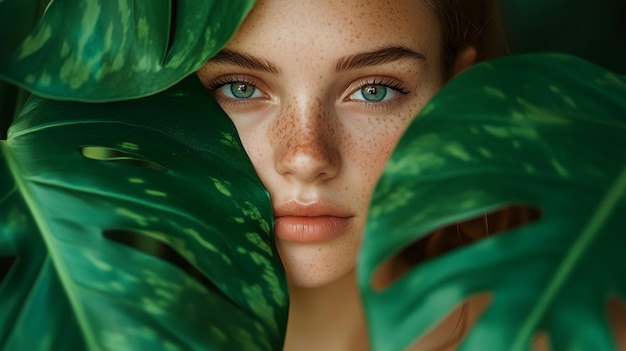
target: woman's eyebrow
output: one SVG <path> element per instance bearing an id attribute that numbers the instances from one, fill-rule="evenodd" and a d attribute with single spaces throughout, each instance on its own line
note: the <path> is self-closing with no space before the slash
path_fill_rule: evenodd
<path id="1" fill-rule="evenodd" d="M 278 75 L 280 71 L 276 66 L 264 60 L 245 54 L 229 50 L 222 50 L 206 62 L 213 63 L 217 63 L 228 64 L 254 70 L 261 71 Z"/>
<path id="2" fill-rule="evenodd" d="M 375 51 L 357 54 L 340 59 L 335 68 L 337 72 L 360 68 L 387 63 L 407 58 L 422 61 L 426 60 L 426 55 L 422 53 L 403 46 L 394 46 L 392 47 L 386 47 Z"/>

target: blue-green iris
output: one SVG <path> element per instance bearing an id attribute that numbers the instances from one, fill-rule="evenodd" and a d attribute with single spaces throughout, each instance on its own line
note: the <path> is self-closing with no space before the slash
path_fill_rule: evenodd
<path id="1" fill-rule="evenodd" d="M 361 88 L 361 93 L 364 99 L 368 101 L 372 101 L 376 102 L 381 101 L 386 97 L 387 93 L 387 87 L 380 85 L 369 85 Z"/>
<path id="2" fill-rule="evenodd" d="M 256 90 L 256 87 L 252 85 L 243 83 L 236 83 L 230 85 L 230 90 L 234 97 L 241 99 L 246 99 L 252 97 Z"/>

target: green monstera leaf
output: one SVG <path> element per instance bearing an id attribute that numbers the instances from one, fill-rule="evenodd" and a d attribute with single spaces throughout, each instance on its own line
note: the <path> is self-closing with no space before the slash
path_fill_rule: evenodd
<path id="1" fill-rule="evenodd" d="M 34 98 L 29 101 L 10 130 L 8 140 L 1 142 L 0 183 L 0 261 L 13 265 L 0 283 L 0 348 L 4 350 L 276 350 L 282 347 L 288 307 L 285 277 L 271 234 L 273 219 L 271 203 L 239 141 L 232 123 L 205 91 L 194 75 L 161 94 L 137 100 L 102 104 L 63 102 Z"/>
<path id="2" fill-rule="evenodd" d="M 20 46 L 22 42 L 30 33 L 42 14 L 48 1 L 44 0 L 5 0 L 0 3 L 0 23 L 3 23 L 0 27 L 0 67 L 3 67 L 5 63 L 10 57 L 12 52 Z"/>
<path id="3" fill-rule="evenodd" d="M 11 53 L 18 48 L 24 39 L 30 32 L 40 17 L 44 10 L 47 1 L 43 0 L 5 0 L 0 2 L 0 76 L 6 61 L 10 59 Z M 6 131 L 15 113 L 21 106 L 20 92 L 16 87 L 0 79 L 0 139 L 6 139 Z"/>
<path id="4" fill-rule="evenodd" d="M 59 0 L 50 2 L 43 16 L 17 48 L 13 39 L 4 45 L 0 59 L 0 75 L 6 80 L 38 95 L 52 98 L 85 101 L 107 101 L 141 97 L 166 89 L 196 70 L 208 58 L 217 52 L 233 34 L 254 4 L 254 0 L 219 1 L 214 0 L 181 1 L 123 0 L 119 1 L 97 0 L 64 1 Z M 20 7 L 15 5 L 15 0 L 10 0 L 4 4 L 0 3 L 0 7 L 17 8 L 28 15 L 36 11 L 31 8 L 32 0 Z M 12 28 L 2 28 L 0 34 L 6 34 Z"/>
<path id="5" fill-rule="evenodd" d="M 607 303 L 611 298 L 626 299 L 626 265 L 623 249 L 626 245 L 626 233 L 622 222 L 626 212 L 626 79 L 578 58 L 559 54 L 529 54 L 500 59 L 473 67 L 444 88 L 419 115 L 403 137 L 391 158 L 375 191 L 359 264 L 359 278 L 375 350 L 403 350 L 439 322 L 463 301 L 480 292 L 492 295 L 489 305 L 464 340 L 460 350 L 530 350 L 536 333 L 546 333 L 552 350 L 613 350 L 615 341 L 607 316 Z M 523 205 L 539 209 L 542 214 L 538 221 L 479 241 L 417 265 L 386 288 L 374 289 L 371 284 L 376 268 L 392 256 L 437 229 L 512 205 Z"/>

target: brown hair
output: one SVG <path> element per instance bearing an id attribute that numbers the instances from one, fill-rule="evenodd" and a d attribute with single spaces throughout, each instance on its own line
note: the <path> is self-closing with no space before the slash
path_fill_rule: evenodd
<path id="1" fill-rule="evenodd" d="M 477 62 L 508 54 L 507 47 L 499 16 L 498 0 L 424 0 L 439 18 L 443 34 L 443 46 L 444 68 L 448 74 L 460 50 L 469 45 L 475 46 L 477 52 Z"/>
<path id="2" fill-rule="evenodd" d="M 510 205 L 495 211 L 491 212 L 451 225 L 439 229 L 422 238 L 404 250 L 399 256 L 404 262 L 413 265 L 426 261 L 485 238 L 502 233 L 509 230 L 526 225 L 538 220 L 542 216 L 541 211 L 533 207 L 522 205 Z"/>

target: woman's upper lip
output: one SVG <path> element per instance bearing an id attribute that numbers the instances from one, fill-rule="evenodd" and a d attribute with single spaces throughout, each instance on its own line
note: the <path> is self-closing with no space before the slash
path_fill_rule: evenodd
<path id="1" fill-rule="evenodd" d="M 295 201 L 289 201 L 280 204 L 274 208 L 274 218 L 291 216 L 304 217 L 313 217 L 324 216 L 348 218 L 353 216 L 350 212 L 338 206 L 319 200 L 321 201 L 306 202 L 306 203 Z"/>

